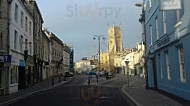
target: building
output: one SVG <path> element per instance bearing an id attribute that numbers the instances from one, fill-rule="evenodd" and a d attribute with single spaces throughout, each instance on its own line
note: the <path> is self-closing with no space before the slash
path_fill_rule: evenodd
<path id="1" fill-rule="evenodd" d="M 74 61 L 74 48 L 72 47 L 70 47 L 71 51 L 70 56 L 70 71 L 73 72 L 74 72 L 74 64 L 75 66 Z"/>
<path id="2" fill-rule="evenodd" d="M 52 76 L 52 72 L 50 64 L 50 58 L 51 54 L 50 53 L 51 41 L 48 36 L 48 34 L 49 32 L 44 29 L 42 34 L 43 42 L 43 61 L 42 76 L 42 80 L 44 80 L 48 79 Z"/>
<path id="3" fill-rule="evenodd" d="M 82 58 L 80 61 L 76 61 L 75 64 L 75 73 L 81 74 L 82 73 L 86 73 L 84 72 L 91 71 L 92 70 L 91 63 L 90 59 L 86 58 Z"/>
<path id="4" fill-rule="evenodd" d="M 51 56 L 50 60 L 51 59 L 50 63 L 53 74 L 53 76 L 58 76 L 63 75 L 63 45 L 62 41 L 58 38 L 51 32 L 48 34 L 49 39 L 51 40 L 50 51 Z"/>
<path id="5" fill-rule="evenodd" d="M 128 52 L 124 57 L 123 55 L 122 62 L 122 66 L 123 74 L 127 74 L 130 75 L 130 76 L 135 74 L 134 67 L 134 53 L 136 52 L 136 48 L 134 48 L 129 51 L 131 52 Z"/>
<path id="6" fill-rule="evenodd" d="M 4 56 L 9 54 L 9 27 L 8 22 L 9 22 L 8 18 L 9 20 L 9 4 L 8 0 L 1 0 L 0 3 L 0 95 L 3 95 L 8 93 L 8 89 L 6 89 L 8 85 L 7 84 L 9 80 L 8 79 L 8 75 L 7 77 L 8 73 L 9 67 L 5 67 L 4 64 Z"/>
<path id="7" fill-rule="evenodd" d="M 70 58 L 71 52 L 71 48 L 69 47 L 64 43 L 63 44 L 63 73 L 68 72 L 69 72 L 70 68 Z"/>
<path id="8" fill-rule="evenodd" d="M 145 19 L 146 43 L 145 41 L 146 49 L 146 62 L 148 67 L 147 68 L 147 79 L 148 77 L 147 87 L 158 89 L 177 96 L 190 101 L 190 69 L 189 65 L 190 61 L 190 47 L 189 49 L 190 41 L 190 21 L 189 23 L 190 16 L 189 12 L 190 8 L 189 6 L 190 2 L 189 0 L 181 0 L 181 3 L 182 9 L 178 10 L 170 10 L 166 11 L 164 10 L 162 11 L 158 8 L 160 8 L 160 1 L 150 0 L 146 3 L 145 15 Z"/>
<path id="9" fill-rule="evenodd" d="M 134 75 L 138 76 L 145 77 L 145 69 L 144 65 L 145 61 L 144 60 L 145 46 L 143 43 L 144 42 L 138 43 L 136 48 L 137 50 L 134 54 L 134 72 L 135 70 Z"/>
<path id="10" fill-rule="evenodd" d="M 35 80 L 34 78 L 35 83 L 41 81 L 42 79 L 42 73 L 43 57 L 43 46 L 42 33 L 42 29 L 43 19 L 41 13 L 35 0 L 25 0 L 26 2 L 27 9 L 28 9 L 30 13 L 33 17 L 33 23 L 34 21 L 33 30 L 34 30 L 33 33 L 33 38 L 34 44 L 33 42 L 34 50 L 34 74 L 35 76 L 34 75 Z"/>
<path id="11" fill-rule="evenodd" d="M 21 0 L 13 0 L 10 5 L 10 10 L 9 15 L 10 13 L 9 28 L 9 41 L 10 49 L 9 54 L 10 54 L 12 58 L 9 75 L 10 80 L 9 89 L 9 93 L 13 93 L 18 91 L 18 87 L 21 88 L 25 88 L 26 86 L 31 84 L 33 77 L 33 65 L 34 67 L 33 60 L 33 18 L 28 11 L 25 6 L 25 2 Z"/>
<path id="12" fill-rule="evenodd" d="M 101 64 L 101 70 L 106 70 L 106 71 L 115 73 L 116 72 L 121 73 L 122 69 L 121 64 L 121 60 L 123 60 L 119 57 L 123 54 L 122 39 L 121 26 L 121 23 L 119 27 L 115 26 L 115 21 L 113 21 L 113 26 L 109 27 L 109 23 L 107 26 L 107 52 L 105 53 L 100 53 L 100 60 L 99 60 Z"/>

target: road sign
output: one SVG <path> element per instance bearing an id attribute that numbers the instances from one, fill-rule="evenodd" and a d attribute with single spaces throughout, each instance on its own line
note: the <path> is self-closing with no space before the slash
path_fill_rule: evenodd
<path id="1" fill-rule="evenodd" d="M 11 55 L 4 55 L 4 67 L 9 67 L 11 64 Z"/>
<path id="2" fill-rule="evenodd" d="M 181 9 L 181 0 L 160 0 L 160 10 L 176 10 Z"/>

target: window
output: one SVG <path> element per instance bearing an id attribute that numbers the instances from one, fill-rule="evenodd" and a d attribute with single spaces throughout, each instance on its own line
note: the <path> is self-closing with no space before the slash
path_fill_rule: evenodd
<path id="1" fill-rule="evenodd" d="M 180 67 L 180 74 L 181 82 L 185 82 L 186 79 L 184 67 L 184 57 L 183 50 L 183 46 L 179 46 L 178 49 L 179 65 Z"/>
<path id="2" fill-rule="evenodd" d="M 24 15 L 22 11 L 21 12 L 21 19 L 20 17 L 21 24 L 22 29 L 23 27 L 23 21 Z"/>
<path id="3" fill-rule="evenodd" d="M 28 29 L 28 19 L 29 18 L 25 17 L 25 30 L 27 33 Z"/>
<path id="4" fill-rule="evenodd" d="M 26 38 L 25 40 L 25 50 L 28 50 L 27 43 L 28 42 Z"/>
<path id="5" fill-rule="evenodd" d="M 11 84 L 14 84 L 18 82 L 17 73 L 17 67 L 16 66 L 12 66 L 11 69 Z"/>
<path id="6" fill-rule="evenodd" d="M 152 0 L 149 0 L 149 10 L 152 6 Z"/>
<path id="7" fill-rule="evenodd" d="M 21 34 L 20 38 L 19 43 L 20 41 L 20 51 L 22 52 L 23 51 L 22 48 L 23 40 L 23 36 Z"/>
<path id="8" fill-rule="evenodd" d="M 163 22 L 164 34 L 166 34 L 166 13 L 167 12 L 163 11 Z"/>
<path id="9" fill-rule="evenodd" d="M 32 42 L 29 43 L 30 47 L 30 56 L 32 53 Z"/>
<path id="10" fill-rule="evenodd" d="M 163 75 L 162 62 L 162 58 L 160 54 L 158 54 L 159 60 L 159 62 L 160 74 L 161 79 L 163 79 Z"/>
<path id="11" fill-rule="evenodd" d="M 14 49 L 17 49 L 17 34 L 18 34 L 16 30 L 15 29 L 14 36 Z"/>
<path id="12" fill-rule="evenodd" d="M 166 64 L 167 72 L 168 80 L 171 80 L 171 76 L 170 67 L 170 62 L 169 58 L 170 60 L 169 56 L 168 51 L 169 50 L 165 51 L 166 59 Z"/>
<path id="13" fill-rule="evenodd" d="M 156 31 L 157 41 L 159 38 L 159 33 L 158 20 L 156 16 L 155 21 L 156 27 Z"/>
<path id="14" fill-rule="evenodd" d="M 29 25 L 29 35 L 31 35 L 31 30 L 32 24 L 30 20 Z"/>
<path id="15" fill-rule="evenodd" d="M 0 47 L 4 46 L 3 45 L 3 35 L 4 34 L 0 33 Z M 1 47 L 1 49 L 2 49 L 2 48 Z"/>
<path id="16" fill-rule="evenodd" d="M 154 44 L 153 43 L 153 36 L 152 29 L 152 25 L 149 26 L 150 36 L 150 45 Z"/>
<path id="17" fill-rule="evenodd" d="M 15 17 L 15 21 L 18 22 L 18 6 L 19 5 L 15 4 L 15 15 L 14 13 Z"/>
<path id="18" fill-rule="evenodd" d="M 1 80 L 2 76 L 1 78 L 2 74 L 2 71 L 0 69 L 0 89 L 2 86 L 2 78 Z"/>

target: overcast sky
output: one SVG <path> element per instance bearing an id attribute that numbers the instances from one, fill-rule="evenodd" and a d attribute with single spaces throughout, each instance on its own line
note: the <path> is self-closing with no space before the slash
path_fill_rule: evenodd
<path id="1" fill-rule="evenodd" d="M 43 26 L 53 33 L 64 42 L 68 44 L 73 45 L 75 52 L 75 61 L 79 60 L 83 57 L 85 57 L 97 54 L 97 50 L 98 44 L 97 40 L 93 40 L 93 35 L 104 35 L 107 39 L 107 24 L 112 25 L 114 19 L 117 27 L 121 22 L 122 26 L 122 36 L 123 44 L 124 48 L 132 48 L 136 46 L 137 42 L 141 42 L 141 26 L 138 20 L 140 16 L 139 16 L 141 12 L 141 8 L 135 6 L 135 3 L 143 1 L 144 0 L 36 0 L 44 20 Z M 106 40 L 101 40 L 101 49 L 104 53 L 106 50 Z"/>

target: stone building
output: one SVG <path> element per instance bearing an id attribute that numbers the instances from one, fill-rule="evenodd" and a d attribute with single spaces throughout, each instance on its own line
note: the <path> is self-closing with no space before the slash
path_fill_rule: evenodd
<path id="1" fill-rule="evenodd" d="M 119 27 L 115 26 L 115 21 L 113 21 L 113 26 L 109 27 L 109 24 L 107 27 L 107 52 L 105 53 L 101 53 L 100 56 L 101 70 L 103 69 L 108 71 L 109 72 L 118 72 L 120 73 L 122 71 L 121 62 L 122 59 L 118 58 L 118 56 L 121 56 L 123 52 L 122 41 L 121 25 L 121 23 Z"/>
<path id="2" fill-rule="evenodd" d="M 64 43 L 63 44 L 63 73 L 68 72 L 70 69 L 70 58 L 71 52 L 71 48 L 69 47 Z"/>
<path id="3" fill-rule="evenodd" d="M 51 59 L 50 57 L 51 61 L 50 64 L 52 69 L 53 75 L 54 76 L 58 76 L 63 74 L 63 45 L 62 41 L 58 38 L 51 32 L 48 34 L 49 39 L 50 37 L 51 43 L 50 49 Z"/>
<path id="4" fill-rule="evenodd" d="M 42 25 L 44 21 L 43 22 L 43 18 L 37 4 L 35 0 L 24 0 L 26 1 L 26 5 L 30 13 L 31 15 L 32 13 L 34 25 L 33 26 L 33 37 L 34 35 L 33 39 L 34 43 L 33 42 L 34 50 L 34 66 L 35 82 L 38 82 L 42 80 L 42 73 L 43 57 L 43 47 L 42 32 Z"/>
<path id="5" fill-rule="evenodd" d="M 51 53 L 50 55 L 51 41 L 49 37 L 48 36 L 49 31 L 48 33 L 48 31 L 44 29 L 42 34 L 43 42 L 43 61 L 42 76 L 42 80 L 44 80 L 48 79 L 52 76 L 52 72 L 50 64 L 51 59 L 50 61 L 50 59 Z"/>
<path id="6" fill-rule="evenodd" d="M 10 69 L 9 76 L 10 76 L 9 79 L 10 79 L 9 83 L 9 93 L 13 93 L 18 91 L 18 88 L 25 88 L 26 86 L 31 84 L 33 79 L 33 65 L 34 67 L 33 60 L 33 18 L 25 6 L 25 2 L 21 0 L 13 0 L 10 5 L 10 10 L 9 15 L 10 13 L 9 28 L 9 41 L 10 49 L 9 54 L 12 56 Z"/>
<path id="7" fill-rule="evenodd" d="M 0 0 L 0 95 L 6 94 L 8 93 L 8 89 L 6 89 L 8 85 L 7 84 L 9 80 L 8 79 L 8 69 L 9 69 L 8 67 L 4 67 L 4 56 L 8 54 L 9 54 L 9 29 L 8 31 L 9 27 L 8 23 L 9 15 L 9 4 L 8 0 Z"/>

